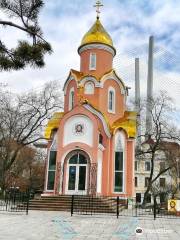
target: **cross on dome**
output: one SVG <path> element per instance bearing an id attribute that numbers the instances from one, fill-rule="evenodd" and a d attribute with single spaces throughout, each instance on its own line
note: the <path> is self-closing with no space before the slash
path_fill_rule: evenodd
<path id="1" fill-rule="evenodd" d="M 96 6 L 97 18 L 98 19 L 99 19 L 99 15 L 101 12 L 100 11 L 100 7 L 101 7 L 105 6 L 101 3 L 102 2 L 98 0 L 94 6 L 95 8 Z"/>

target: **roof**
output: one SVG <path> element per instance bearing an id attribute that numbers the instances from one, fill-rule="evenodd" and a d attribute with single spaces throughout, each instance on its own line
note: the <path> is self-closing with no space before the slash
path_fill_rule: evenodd
<path id="1" fill-rule="evenodd" d="M 45 137 L 46 139 L 50 139 L 52 130 L 57 129 L 58 129 L 59 125 L 61 120 L 64 115 L 64 112 L 55 112 L 50 120 L 49 120 L 45 130 Z"/>
<path id="2" fill-rule="evenodd" d="M 110 46 L 113 47 L 113 42 L 111 37 L 104 28 L 99 19 L 98 17 L 96 21 L 90 29 L 84 36 L 81 42 L 81 46 L 86 45 L 84 44 L 97 43 L 102 43 Z"/>
<path id="3" fill-rule="evenodd" d="M 121 128 L 125 130 L 129 138 L 135 138 L 136 136 L 136 119 L 137 113 L 134 111 L 125 111 L 125 112 L 124 116 L 113 123 L 111 127 L 111 128 L 114 133 L 117 129 Z"/>
<path id="4" fill-rule="evenodd" d="M 116 130 L 120 128 L 124 129 L 127 134 L 129 138 L 135 138 L 136 134 L 136 117 L 137 113 L 133 111 L 126 111 L 123 117 L 114 122 L 111 126 L 108 121 L 108 120 L 104 114 L 98 109 L 93 106 L 93 105 L 86 102 L 81 103 L 87 105 L 88 105 L 94 109 L 101 114 L 105 121 L 107 125 L 107 127 L 111 133 L 115 133 Z M 48 122 L 47 126 L 45 130 L 45 137 L 46 139 L 50 139 L 51 135 L 51 133 L 53 130 L 54 129 L 58 129 L 59 127 L 60 122 L 64 115 L 64 113 L 62 112 L 55 112 L 53 116 Z"/>
<path id="5" fill-rule="evenodd" d="M 72 69 L 71 69 L 67 78 L 64 84 L 63 90 L 64 92 L 66 84 L 72 79 L 69 77 L 73 76 L 76 81 L 77 82 L 79 83 L 83 78 L 88 77 L 92 77 L 96 79 L 98 83 L 102 82 L 105 77 L 108 77 L 108 75 L 112 74 L 116 75 L 115 76 L 122 85 L 125 89 L 126 88 L 124 83 L 122 79 L 119 77 L 114 69 L 112 69 L 102 75 L 103 76 L 97 77 L 96 75 L 90 74 L 92 75 L 88 74 L 85 74 L 82 72 Z"/>

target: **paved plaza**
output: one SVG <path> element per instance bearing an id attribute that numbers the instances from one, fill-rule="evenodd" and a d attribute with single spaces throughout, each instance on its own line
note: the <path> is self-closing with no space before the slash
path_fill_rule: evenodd
<path id="1" fill-rule="evenodd" d="M 139 218 L 133 217 L 124 217 L 120 216 L 118 220 L 115 216 L 99 216 L 75 215 L 71 218 L 70 213 L 62 212 L 30 211 L 27 216 L 23 213 L 18 213 L 16 214 L 0 212 L 0 240 L 57 240 L 74 239 L 79 240 L 84 239 L 88 240 L 99 239 L 139 239 L 160 239 L 164 240 L 168 239 L 175 240 L 180 240 L 180 218 L 159 218 L 154 221 L 151 217 L 143 217 Z M 137 228 L 142 230 L 141 234 L 136 233 Z"/>

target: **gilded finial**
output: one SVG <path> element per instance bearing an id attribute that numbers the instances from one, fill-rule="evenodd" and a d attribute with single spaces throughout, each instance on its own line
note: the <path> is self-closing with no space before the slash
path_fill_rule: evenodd
<path id="1" fill-rule="evenodd" d="M 97 19 L 99 19 L 99 15 L 101 12 L 100 11 L 100 7 L 101 7 L 105 6 L 101 3 L 102 2 L 98 0 L 97 2 L 96 0 L 96 4 L 93 6 L 96 7 L 97 17 Z"/>

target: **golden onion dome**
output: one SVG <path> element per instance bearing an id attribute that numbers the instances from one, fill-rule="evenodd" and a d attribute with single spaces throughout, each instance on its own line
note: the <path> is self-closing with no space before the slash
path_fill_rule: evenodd
<path id="1" fill-rule="evenodd" d="M 81 46 L 82 46 L 86 44 L 95 43 L 100 43 L 108 45 L 112 47 L 113 47 L 113 42 L 110 36 L 104 28 L 100 21 L 98 17 L 97 18 L 97 19 L 93 26 L 90 29 L 84 36 L 81 42 Z"/>

